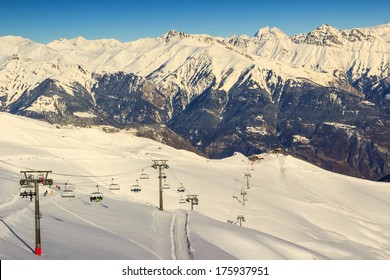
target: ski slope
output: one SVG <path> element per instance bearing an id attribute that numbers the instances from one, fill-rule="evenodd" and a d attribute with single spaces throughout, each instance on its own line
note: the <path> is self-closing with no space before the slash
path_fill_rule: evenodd
<path id="1" fill-rule="evenodd" d="M 0 143 L 0 259 L 113 259 L 163 260 L 180 259 L 248 259 L 390 259 L 390 191 L 389 184 L 357 179 L 329 172 L 292 157 L 278 154 L 262 154 L 262 160 L 252 163 L 240 153 L 222 160 L 210 160 L 186 151 L 174 149 L 152 140 L 136 137 L 129 132 L 105 133 L 99 128 L 61 127 L 5 113 L 0 113 L 0 125 L 2 129 Z M 19 197 L 19 181 L 22 177 L 21 170 L 52 170 L 48 177 L 54 179 L 54 185 L 40 187 L 42 257 L 33 254 L 35 245 L 34 202 Z M 163 189 L 164 211 L 159 211 L 158 172 L 152 168 L 152 159 L 166 159 L 169 166 L 165 171 L 170 189 Z M 180 198 L 190 194 L 198 194 L 199 202 L 192 211 L 189 203 L 179 203 Z M 101 202 L 90 202 L 89 195 L 96 190 L 96 184 L 105 197 Z M 66 182 L 67 188 L 75 191 L 76 198 L 60 198 Z M 129 190 L 138 181 L 143 191 L 135 193 Z M 108 190 L 113 178 L 120 190 Z M 241 227 L 236 223 L 238 214 L 245 217 Z M 242 202 L 241 190 L 247 191 L 245 206 Z M 251 173 L 248 190 L 244 173 Z M 142 170 L 149 175 L 149 179 L 139 179 Z M 182 183 L 185 188 L 184 194 L 176 190 Z M 56 190 L 55 185 L 60 186 L 61 190 Z M 48 189 L 49 195 L 42 195 Z"/>

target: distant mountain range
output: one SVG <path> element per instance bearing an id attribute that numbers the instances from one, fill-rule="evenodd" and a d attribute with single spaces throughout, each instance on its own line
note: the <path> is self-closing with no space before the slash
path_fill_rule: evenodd
<path id="1" fill-rule="evenodd" d="M 339 30 L 328 25 L 323 25 L 308 33 L 288 37 L 278 28 L 263 27 L 253 36 L 235 36 L 224 38 L 170 31 L 158 38 L 147 38 L 125 43 L 113 40 L 60 39 L 44 45 L 20 37 L 10 36 L 0 37 L 0 110 L 44 120 L 52 123 L 81 126 L 102 125 L 134 130 L 138 135 L 148 137 L 176 147 L 200 152 L 212 158 L 230 156 L 236 151 L 249 155 L 280 148 L 288 153 L 336 172 L 376 180 L 390 173 L 390 24 L 373 27 Z"/>

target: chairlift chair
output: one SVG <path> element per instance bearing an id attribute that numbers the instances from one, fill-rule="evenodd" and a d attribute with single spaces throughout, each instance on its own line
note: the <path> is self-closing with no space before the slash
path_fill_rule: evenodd
<path id="1" fill-rule="evenodd" d="M 137 193 L 141 191 L 141 187 L 138 183 L 138 180 L 136 180 L 137 183 L 136 184 L 131 186 L 131 191 Z"/>
<path id="2" fill-rule="evenodd" d="M 149 175 L 145 173 L 144 174 L 144 169 L 142 169 L 142 172 L 140 176 L 140 179 L 149 179 Z"/>
<path id="3" fill-rule="evenodd" d="M 114 180 L 112 177 L 112 182 L 109 186 L 109 190 L 120 190 L 120 185 L 118 184 L 114 184 L 113 181 Z"/>
<path id="4" fill-rule="evenodd" d="M 67 183 L 65 183 L 65 187 L 63 191 L 61 193 L 61 197 L 66 198 L 75 198 L 75 192 L 72 190 L 67 189 Z"/>
<path id="5" fill-rule="evenodd" d="M 120 186 L 117 184 L 110 184 L 109 186 L 109 190 L 120 190 Z"/>
<path id="6" fill-rule="evenodd" d="M 179 203 L 182 204 L 187 202 L 185 198 L 181 197 L 180 196 Z"/>
<path id="7" fill-rule="evenodd" d="M 158 177 L 161 178 L 166 179 L 167 178 L 166 174 L 162 171 L 161 176 Z"/>
<path id="8" fill-rule="evenodd" d="M 182 185 L 177 188 L 177 192 L 185 192 L 185 189 L 183 185 L 181 184 Z"/>
<path id="9" fill-rule="evenodd" d="M 103 199 L 103 195 L 99 190 L 98 185 L 95 187 L 97 187 L 97 191 L 90 194 L 90 198 L 91 202 L 94 201 L 94 202 L 98 202 L 102 200 Z"/>
<path id="10" fill-rule="evenodd" d="M 103 198 L 103 197 L 102 193 L 98 192 L 93 192 L 92 194 L 91 192 L 90 199 L 91 201 L 98 202 L 102 200 Z"/>
<path id="11" fill-rule="evenodd" d="M 75 198 L 75 192 L 72 190 L 65 190 L 61 192 L 61 197 L 66 198 Z"/>
<path id="12" fill-rule="evenodd" d="M 23 197 L 27 197 L 30 193 L 31 191 L 34 196 L 35 194 L 35 186 L 34 186 L 30 184 L 24 184 L 26 185 L 22 185 L 19 189 L 19 196 Z"/>
<path id="13" fill-rule="evenodd" d="M 164 180 L 164 184 L 162 185 L 162 189 L 170 189 L 170 185 Z"/>

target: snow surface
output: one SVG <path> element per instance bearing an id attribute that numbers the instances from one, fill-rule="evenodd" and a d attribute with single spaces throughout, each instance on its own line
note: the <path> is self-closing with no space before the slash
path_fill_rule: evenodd
<path id="1" fill-rule="evenodd" d="M 0 125 L 2 129 L 0 143 L 0 259 L 6 260 L 19 259 L 71 259 L 150 260 L 193 259 L 197 260 L 252 259 L 297 259 L 301 260 L 326 259 L 390 259 L 390 191 L 389 184 L 353 178 L 329 172 L 292 157 L 278 154 L 267 154 L 253 164 L 240 154 L 221 160 L 209 160 L 189 152 L 172 148 L 151 140 L 137 137 L 127 132 L 105 133 L 99 128 L 63 128 L 23 117 L 0 113 Z M 42 251 L 41 257 L 32 254 L 35 247 L 34 202 L 18 197 L 21 170 L 52 170 L 50 176 L 56 184 L 50 187 L 40 187 L 40 196 Z M 151 167 L 153 159 L 166 159 L 169 166 L 165 171 L 170 189 L 164 189 L 164 211 L 159 210 L 157 171 Z M 179 204 L 179 198 L 189 194 L 198 194 L 199 202 L 192 211 L 189 203 Z M 96 191 L 96 184 L 105 197 L 101 202 L 90 202 L 89 193 Z M 61 198 L 61 193 L 67 181 L 67 189 L 75 190 L 76 198 Z M 142 188 L 142 192 L 134 193 L 129 190 L 137 181 Z M 109 191 L 112 177 L 121 190 Z M 142 169 L 149 174 L 150 179 L 139 180 Z M 242 205 L 241 189 L 246 191 L 248 200 Z M 241 227 L 236 223 L 238 215 L 245 215 Z M 248 190 L 244 173 L 251 173 Z M 181 182 L 186 189 L 185 193 L 177 193 Z M 43 196 L 45 190 L 49 190 L 49 195 Z M 60 185 L 61 190 L 56 190 L 55 185 Z"/>

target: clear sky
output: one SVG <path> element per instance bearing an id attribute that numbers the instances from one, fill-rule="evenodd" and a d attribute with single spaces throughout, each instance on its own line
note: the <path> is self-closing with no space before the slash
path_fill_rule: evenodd
<path id="1" fill-rule="evenodd" d="M 206 34 L 223 37 L 229 37 L 234 34 L 239 35 L 247 34 L 251 36 L 260 28 L 266 26 L 277 27 L 289 35 L 293 35 L 309 31 L 325 23 L 340 29 L 349 29 L 355 27 L 366 27 L 390 23 L 390 1 L 363 1 L 359 0 L 351 1 L 334 0 L 322 1 L 297 1 L 273 0 L 264 1 L 226 0 L 222 1 L 202 0 L 185 1 L 125 0 L 65 0 L 59 1 L 31 0 L 27 1 L 9 0 L 0 0 L 0 36 L 9 35 L 21 36 L 42 43 L 47 43 L 58 38 L 73 38 L 80 36 L 90 39 L 113 38 L 123 42 L 131 41 L 144 37 L 157 37 L 168 31 L 173 29 L 187 33 Z"/>

